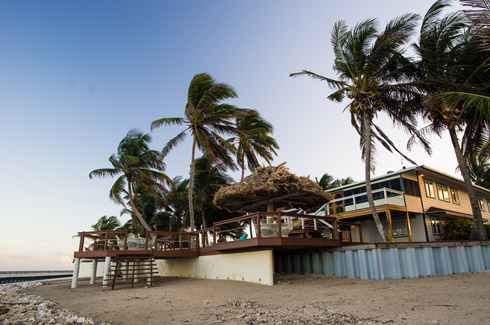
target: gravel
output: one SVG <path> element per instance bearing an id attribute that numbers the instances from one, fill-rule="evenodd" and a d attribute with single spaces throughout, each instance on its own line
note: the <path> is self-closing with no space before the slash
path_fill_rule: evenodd
<path id="1" fill-rule="evenodd" d="M 32 295 L 28 295 L 23 291 L 43 285 L 41 282 L 22 282 L 20 283 L 13 283 L 0 285 L 0 324 L 91 324 L 96 324 L 91 318 L 81 317 L 65 309 L 57 308 L 57 304 L 41 297 Z"/>

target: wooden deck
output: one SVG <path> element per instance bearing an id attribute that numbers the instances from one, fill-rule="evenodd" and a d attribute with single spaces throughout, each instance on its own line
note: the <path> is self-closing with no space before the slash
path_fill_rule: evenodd
<path id="1" fill-rule="evenodd" d="M 240 251 L 249 251 L 265 249 L 287 249 L 315 247 L 342 247 L 342 241 L 339 235 L 339 224 L 336 218 L 321 216 L 302 215 L 278 212 L 271 213 L 256 213 L 215 223 L 213 227 L 193 232 L 173 232 L 153 231 L 147 232 L 146 237 L 142 238 L 130 237 L 127 231 L 96 231 L 79 233 L 80 241 L 79 250 L 74 253 L 74 258 L 88 258 L 119 257 L 127 255 L 138 256 L 150 256 L 156 259 L 189 258 L 212 254 L 223 254 Z M 247 238 L 237 239 L 237 234 L 241 234 Z"/>

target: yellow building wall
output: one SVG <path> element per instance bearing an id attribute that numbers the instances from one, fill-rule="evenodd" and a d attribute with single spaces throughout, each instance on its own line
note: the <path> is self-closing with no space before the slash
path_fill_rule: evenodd
<path id="1" fill-rule="evenodd" d="M 201 256 L 194 258 L 158 260 L 156 262 L 161 276 L 191 277 L 196 278 L 216 279 L 242 281 L 262 284 L 265 285 L 273 285 L 274 264 L 273 253 L 271 249 L 258 251 L 212 255 Z"/>

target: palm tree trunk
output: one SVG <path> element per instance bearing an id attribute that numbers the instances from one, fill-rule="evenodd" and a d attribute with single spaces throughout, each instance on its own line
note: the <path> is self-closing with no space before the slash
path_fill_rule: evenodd
<path id="1" fill-rule="evenodd" d="M 463 177 L 468 195 L 469 197 L 473 215 L 473 228 L 471 236 L 471 239 L 478 240 L 488 240 L 488 236 L 484 227 L 480 208 L 476 193 L 472 184 L 467 166 L 463 157 L 462 151 L 460 147 L 458 138 L 454 126 L 449 126 L 448 128 L 453 146 L 456 156 L 459 168 Z"/>
<path id="2" fill-rule="evenodd" d="M 244 177 L 244 158 L 241 162 L 241 181 L 243 181 Z"/>
<path id="3" fill-rule="evenodd" d="M 132 192 L 131 179 L 128 179 L 128 194 L 130 202 L 130 204 L 134 213 L 135 213 L 139 221 L 145 229 L 147 231 L 151 231 L 151 229 L 150 227 L 144 219 L 143 217 L 136 207 L 134 203 Z"/>
<path id="4" fill-rule="evenodd" d="M 193 231 L 195 230 L 194 210 L 193 199 L 193 188 L 195 169 L 195 152 L 197 139 L 196 138 L 194 134 L 193 141 L 192 152 L 191 165 L 189 182 L 188 197 L 189 204 L 190 226 L 190 230 Z"/>
<path id="5" fill-rule="evenodd" d="M 371 139 L 372 135 L 371 128 L 371 119 L 366 112 L 364 113 L 363 122 L 364 122 L 365 140 L 365 172 L 366 192 L 369 205 L 373 218 L 383 242 L 387 242 L 388 241 L 378 214 L 376 210 L 372 193 L 370 174 L 371 172 Z"/>

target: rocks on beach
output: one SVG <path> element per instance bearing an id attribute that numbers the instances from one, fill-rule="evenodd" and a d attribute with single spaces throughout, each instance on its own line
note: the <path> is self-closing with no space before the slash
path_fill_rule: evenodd
<path id="1" fill-rule="evenodd" d="M 52 302 L 41 297 L 27 294 L 22 291 L 43 285 L 41 282 L 20 282 L 22 283 L 0 284 L 0 323 L 5 325 L 10 324 L 95 324 L 92 319 L 78 316 L 65 309 L 56 308 L 56 303 Z"/>

